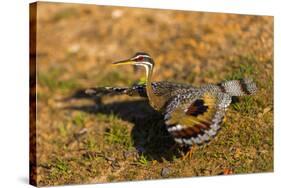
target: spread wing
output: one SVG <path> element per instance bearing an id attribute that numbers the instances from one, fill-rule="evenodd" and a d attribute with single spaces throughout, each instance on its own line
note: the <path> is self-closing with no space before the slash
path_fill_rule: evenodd
<path id="1" fill-rule="evenodd" d="M 174 138 L 176 142 L 182 145 L 190 145 L 190 146 L 195 144 L 199 145 L 209 141 L 215 136 L 220 128 L 220 125 L 224 117 L 226 109 L 229 105 L 231 101 L 231 97 L 227 94 L 219 92 L 220 93 L 208 92 L 203 92 L 199 90 L 195 90 L 189 92 L 184 95 L 179 95 L 174 98 L 168 105 L 166 109 L 165 118 L 165 122 L 167 129 Z"/>
<path id="2" fill-rule="evenodd" d="M 131 96 L 138 96 L 147 98 L 146 88 L 146 84 L 138 84 L 131 87 L 96 87 L 90 88 L 86 90 L 86 94 L 95 96 L 114 95 L 120 95 L 125 94 Z M 159 81 L 161 82 L 152 82 L 152 88 L 154 93 L 159 96 L 166 96 L 166 98 L 169 98 L 179 93 L 182 93 L 186 91 L 186 89 L 191 88 L 191 85 L 176 83 L 164 81 Z"/>

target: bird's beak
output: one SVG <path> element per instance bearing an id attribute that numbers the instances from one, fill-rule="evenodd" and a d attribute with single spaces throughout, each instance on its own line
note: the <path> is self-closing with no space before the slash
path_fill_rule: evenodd
<path id="1" fill-rule="evenodd" d="M 131 60 L 132 59 L 128 59 L 126 60 L 118 61 L 113 63 L 113 65 L 126 65 L 130 64 L 131 65 L 135 64 L 135 61 Z"/>

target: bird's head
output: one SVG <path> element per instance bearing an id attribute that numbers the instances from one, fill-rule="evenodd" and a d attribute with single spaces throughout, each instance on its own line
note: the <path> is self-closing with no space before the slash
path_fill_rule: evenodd
<path id="1" fill-rule="evenodd" d="M 150 55 L 144 52 L 137 52 L 134 56 L 128 59 L 112 63 L 115 65 L 126 65 L 131 64 L 129 65 L 143 66 L 147 69 L 152 69 L 154 65 L 154 62 Z"/>

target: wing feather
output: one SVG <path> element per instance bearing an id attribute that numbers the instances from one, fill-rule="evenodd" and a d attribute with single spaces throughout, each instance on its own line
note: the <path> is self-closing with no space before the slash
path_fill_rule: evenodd
<path id="1" fill-rule="evenodd" d="M 224 117 L 226 109 L 229 105 L 231 101 L 231 97 L 227 94 L 223 93 L 218 93 L 206 92 L 202 93 L 198 92 L 189 93 L 185 95 L 178 95 L 168 104 L 165 115 L 165 123 L 168 130 L 175 139 L 175 141 L 181 144 L 186 145 L 202 144 L 210 140 L 215 136 L 220 128 L 220 125 Z"/>

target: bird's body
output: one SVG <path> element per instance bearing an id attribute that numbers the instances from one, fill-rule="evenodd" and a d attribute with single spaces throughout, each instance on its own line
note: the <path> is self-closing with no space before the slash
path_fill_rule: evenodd
<path id="1" fill-rule="evenodd" d="M 154 64 L 153 59 L 146 53 L 138 53 L 133 57 L 124 61 L 117 62 L 114 64 L 131 64 L 144 66 L 146 70 L 146 85 L 136 85 L 132 87 L 126 87 L 122 88 L 114 87 L 94 88 L 87 91 L 90 94 L 111 94 L 109 93 L 126 94 L 132 96 L 138 96 L 147 97 L 150 105 L 156 110 L 163 114 L 166 126 L 169 133 L 173 136 L 175 141 L 181 145 L 186 145 L 190 146 L 203 144 L 211 140 L 221 128 L 221 124 L 228 106 L 231 102 L 232 96 L 237 96 L 250 95 L 256 92 L 257 88 L 254 82 L 250 79 L 246 79 L 226 81 L 218 84 L 209 84 L 199 87 L 195 87 L 187 84 L 183 84 L 164 81 L 158 82 L 152 82 L 152 76 Z"/>

